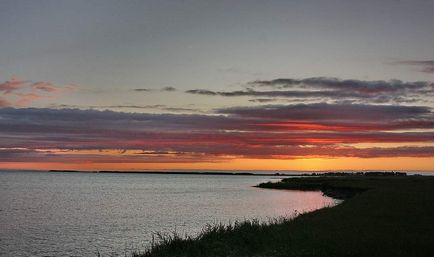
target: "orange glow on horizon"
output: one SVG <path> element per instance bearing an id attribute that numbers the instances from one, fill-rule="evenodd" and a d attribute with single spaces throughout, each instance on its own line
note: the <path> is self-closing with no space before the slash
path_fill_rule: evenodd
<path id="1" fill-rule="evenodd" d="M 10 162 L 0 163 L 0 169 L 20 169 L 39 170 L 62 169 L 85 170 L 175 170 L 179 169 L 196 170 L 261 170 L 278 171 L 283 170 L 316 171 L 339 170 L 382 170 L 405 171 L 434 171 L 434 158 L 398 157 L 394 158 L 331 158 L 329 159 L 319 158 L 284 160 L 278 159 L 237 159 L 221 162 L 176 163 L 94 163 L 90 162 L 76 163 L 34 163 L 30 162 L 26 163 L 21 162 L 19 163 Z"/>

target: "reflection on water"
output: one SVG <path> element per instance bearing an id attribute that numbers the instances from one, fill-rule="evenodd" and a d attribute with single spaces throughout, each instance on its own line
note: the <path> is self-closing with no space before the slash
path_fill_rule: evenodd
<path id="1" fill-rule="evenodd" d="M 142 249 L 150 243 L 152 232 L 174 232 L 191 235 L 200 231 L 206 223 L 223 222 L 255 218 L 264 219 L 291 214 L 295 211 L 304 212 L 335 204 L 335 200 L 324 196 L 319 192 L 308 192 L 260 189 L 251 186 L 271 179 L 266 177 L 191 175 L 125 174 L 67 173 L 23 172 L 0 172 L 0 256 L 94 256 L 98 251 L 102 254 L 119 253 L 133 249 Z"/>

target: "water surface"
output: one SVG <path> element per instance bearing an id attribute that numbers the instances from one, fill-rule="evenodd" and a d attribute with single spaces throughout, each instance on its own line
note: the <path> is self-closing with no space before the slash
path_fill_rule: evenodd
<path id="1" fill-rule="evenodd" d="M 296 211 L 301 212 L 314 210 L 326 206 L 335 204 L 335 200 L 324 196 L 319 192 L 306 192 L 262 189 L 251 187 L 261 182 L 272 180 L 272 177 L 200 175 L 127 174 L 79 173 L 63 173 L 2 171 L 0 175 L 0 256 L 96 256 L 98 251 L 105 256 L 114 253 L 121 254 L 132 249 L 142 249 L 149 245 L 153 232 L 174 232 L 192 235 L 196 234 L 208 223 L 221 222 L 226 223 L 237 220 L 256 218 L 264 220 L 274 217 L 290 215 Z"/>

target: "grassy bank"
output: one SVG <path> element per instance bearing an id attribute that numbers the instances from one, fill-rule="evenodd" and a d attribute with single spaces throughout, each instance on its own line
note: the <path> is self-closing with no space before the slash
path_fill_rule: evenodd
<path id="1" fill-rule="evenodd" d="M 323 209 L 302 215 L 292 220 L 283 219 L 264 224 L 254 221 L 249 221 L 231 226 L 210 226 L 202 234 L 195 238 L 186 238 L 182 239 L 176 236 L 167 238 L 147 252 L 137 255 L 142 257 L 163 256 L 329 256 L 333 257 L 344 256 L 434 256 L 434 177 L 390 177 L 346 176 L 344 177 L 313 177 L 284 179 L 282 182 L 261 184 L 257 187 L 280 189 L 313 190 L 322 190 L 326 195 L 348 199 L 336 207 Z"/>

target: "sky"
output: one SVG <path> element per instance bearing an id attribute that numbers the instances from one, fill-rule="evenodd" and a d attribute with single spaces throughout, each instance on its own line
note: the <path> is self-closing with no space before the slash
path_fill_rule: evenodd
<path id="1" fill-rule="evenodd" d="M 32 169 L 129 170 L 162 169 L 271 170 L 393 170 L 434 171 L 434 2 L 427 0 L 410 0 L 358 1 L 342 0 L 264 1 L 186 0 L 130 1 L 2 0 L 0 7 L 0 169 Z"/>

